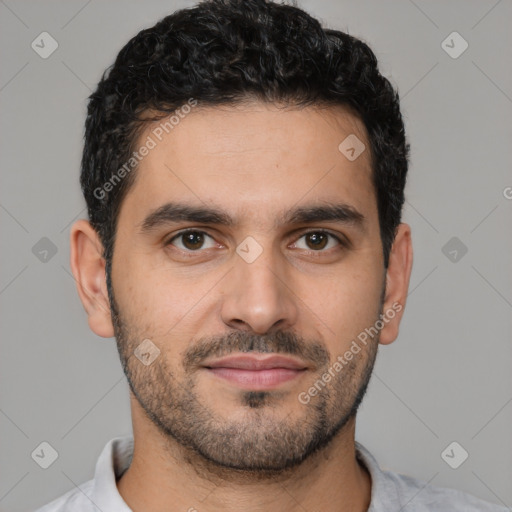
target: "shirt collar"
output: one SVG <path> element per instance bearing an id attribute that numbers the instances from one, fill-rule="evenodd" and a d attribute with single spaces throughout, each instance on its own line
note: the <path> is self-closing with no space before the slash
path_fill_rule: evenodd
<path id="1" fill-rule="evenodd" d="M 99 509 L 104 511 L 115 510 L 118 512 L 131 512 L 131 510 L 121 496 L 118 491 L 116 483 L 131 463 L 133 452 L 133 437 L 118 437 L 113 439 L 108 442 L 101 453 L 96 465 L 94 479 L 94 486 L 92 494 L 92 500 Z"/>
<path id="2" fill-rule="evenodd" d="M 399 503 L 399 493 L 393 480 L 388 478 L 381 468 L 376 460 L 370 452 L 360 443 L 355 441 L 356 458 L 366 467 L 371 477 L 371 502 L 367 512 L 389 512 L 390 509 L 388 505 L 395 503 Z"/>
<path id="3" fill-rule="evenodd" d="M 133 455 L 134 441 L 131 436 L 114 438 L 108 442 L 101 453 L 96 465 L 93 490 L 91 500 L 101 510 L 115 510 L 119 512 L 132 512 L 119 493 L 116 483 L 130 465 Z M 371 501 L 368 512 L 386 512 L 383 504 L 380 500 L 380 496 L 394 494 L 389 498 L 398 500 L 397 488 L 389 482 L 380 468 L 376 460 L 368 450 L 360 442 L 355 441 L 356 458 L 366 467 L 371 477 Z"/>

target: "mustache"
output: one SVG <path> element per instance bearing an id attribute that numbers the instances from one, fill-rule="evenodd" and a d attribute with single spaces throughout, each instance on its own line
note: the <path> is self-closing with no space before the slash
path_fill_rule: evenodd
<path id="1" fill-rule="evenodd" d="M 234 331 L 227 334 L 200 339 L 186 351 L 183 361 L 184 368 L 188 370 L 201 366 L 203 361 L 211 357 L 222 357 L 237 352 L 250 353 L 248 352 L 274 353 L 292 355 L 311 363 L 317 367 L 326 366 L 330 360 L 329 353 L 324 345 L 316 340 L 308 341 L 299 335 L 292 332 L 278 331 L 264 335 L 259 335 L 254 333 L 238 331 Z"/>

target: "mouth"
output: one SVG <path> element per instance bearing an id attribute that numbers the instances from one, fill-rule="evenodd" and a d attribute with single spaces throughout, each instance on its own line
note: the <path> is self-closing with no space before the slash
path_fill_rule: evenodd
<path id="1" fill-rule="evenodd" d="M 205 363 L 202 367 L 212 375 L 229 382 L 240 388 L 248 390 L 266 390 L 275 388 L 304 374 L 308 370 L 308 365 L 299 360 L 289 357 L 274 355 L 262 354 L 244 355 L 231 356 Z"/>

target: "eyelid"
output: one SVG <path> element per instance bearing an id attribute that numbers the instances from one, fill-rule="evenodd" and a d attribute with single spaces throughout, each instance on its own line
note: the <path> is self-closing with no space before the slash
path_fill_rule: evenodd
<path id="1" fill-rule="evenodd" d="M 313 233 L 321 233 L 326 234 L 335 239 L 341 247 L 350 247 L 350 241 L 340 234 L 336 234 L 324 228 L 302 228 L 294 233 L 295 243 L 304 236 Z M 203 229 L 197 228 L 186 228 L 175 233 L 164 242 L 164 246 L 171 245 L 175 239 L 187 234 L 190 232 L 203 234 L 214 240 L 218 245 L 218 243 L 213 236 Z M 183 252 L 198 253 L 207 249 L 199 249 L 195 251 L 185 251 Z M 328 251 L 316 251 L 312 249 L 309 251 L 320 253 Z M 176 249 L 183 251 L 183 249 L 177 248 Z"/>
<path id="2" fill-rule="evenodd" d="M 295 234 L 298 240 L 304 236 L 313 233 L 320 233 L 328 235 L 333 238 L 338 242 L 341 247 L 349 247 L 351 242 L 347 239 L 340 233 L 334 233 L 327 229 L 323 228 L 304 228 L 303 230 L 299 230 Z M 328 251 L 316 251 L 312 249 L 309 251 L 320 253 Z"/>
<path id="3" fill-rule="evenodd" d="M 194 233 L 199 233 L 207 236 L 212 239 L 216 241 L 214 237 L 206 231 L 204 229 L 194 228 L 186 228 L 184 229 L 179 231 L 173 234 L 171 237 L 164 240 L 164 244 L 165 246 L 169 245 L 176 239 L 191 232 Z M 190 252 L 198 252 L 202 250 L 200 249 L 196 251 L 187 251 Z"/>

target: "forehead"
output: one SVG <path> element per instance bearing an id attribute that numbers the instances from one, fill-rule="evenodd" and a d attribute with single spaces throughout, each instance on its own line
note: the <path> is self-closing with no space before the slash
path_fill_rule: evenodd
<path id="1" fill-rule="evenodd" d="M 139 162 L 134 183 L 122 204 L 121 215 L 127 202 L 132 213 L 154 209 L 172 200 L 187 201 L 216 205 L 232 212 L 234 217 L 241 217 L 242 212 L 261 219 L 301 202 L 329 201 L 336 202 L 342 201 L 368 213 L 374 207 L 375 199 L 371 177 L 371 160 L 368 141 L 364 125 L 360 119 L 343 107 L 331 107 L 279 108 L 275 105 L 255 102 L 243 105 L 215 107 L 197 107 L 185 115 L 174 118 L 171 125 L 168 117 L 148 125 L 137 141 L 136 149 L 145 145 L 151 148 Z M 353 146 L 357 152 L 365 148 L 356 159 L 346 157 L 355 154 L 345 151 Z"/>

